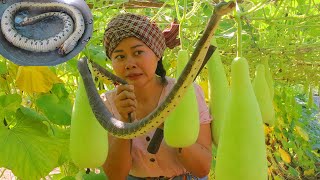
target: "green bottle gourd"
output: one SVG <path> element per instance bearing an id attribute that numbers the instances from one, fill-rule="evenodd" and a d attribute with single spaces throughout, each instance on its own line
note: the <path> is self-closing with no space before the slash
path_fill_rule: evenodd
<path id="1" fill-rule="evenodd" d="M 176 108 L 171 112 L 167 118 L 164 123 L 164 137 L 167 144 L 172 147 L 178 147 L 178 148 L 190 146 L 196 142 L 199 132 L 200 125 L 199 122 L 199 113 L 196 96 L 195 94 L 194 85 L 191 85 L 187 90 L 186 94 L 184 96 L 180 101 Z M 185 50 L 181 50 L 178 52 L 177 63 L 177 78 L 181 74 L 188 60 L 188 52 Z"/>
<path id="2" fill-rule="evenodd" d="M 216 168 L 215 170 L 216 174 L 216 180 L 267 180 L 268 176 L 267 171 L 267 159 L 263 123 L 258 103 L 255 96 L 253 88 L 250 81 L 248 64 L 246 59 L 242 57 L 238 57 L 233 60 L 231 67 L 231 77 L 232 79 L 230 96 L 228 102 L 225 121 L 221 131 L 217 153 Z"/>
<path id="3" fill-rule="evenodd" d="M 254 89 L 255 94 L 258 102 L 262 117 L 263 122 L 269 125 L 269 126 L 273 126 L 274 125 L 275 117 L 275 113 L 273 105 L 273 102 L 270 93 L 268 84 L 265 77 L 265 69 L 264 65 L 260 64 L 258 64 L 256 68 L 255 77 L 252 84 Z"/>
<path id="4" fill-rule="evenodd" d="M 272 100 L 273 102 L 274 94 L 274 83 L 271 72 L 270 73 L 270 68 L 268 62 L 267 58 L 266 60 L 265 58 L 263 61 L 263 64 L 265 68 L 265 78 L 267 82 L 269 90 L 270 90 L 270 97 Z"/>
<path id="5" fill-rule="evenodd" d="M 227 103 L 226 99 L 228 99 L 230 92 L 229 84 L 226 75 L 224 67 L 221 61 L 221 59 L 218 48 L 217 48 L 210 58 L 208 62 L 207 63 L 208 72 L 209 88 L 209 96 L 210 106 L 209 104 L 211 115 L 212 113 L 213 120 L 211 124 L 211 131 L 213 139 L 216 145 L 219 141 L 219 136 L 221 129 L 222 123 L 224 122 L 225 116 L 226 107 Z M 217 47 L 217 43 L 215 38 L 214 37 L 211 41 L 211 45 L 213 45 Z"/>
<path id="6" fill-rule="evenodd" d="M 108 151 L 108 134 L 106 130 L 102 127 L 96 119 L 89 104 L 88 98 L 86 94 L 85 88 L 83 82 L 81 78 L 79 78 L 79 82 L 74 103 L 71 120 L 70 141 L 70 154 L 73 161 L 79 168 L 93 168 L 100 167 L 105 161 L 107 157 Z"/>

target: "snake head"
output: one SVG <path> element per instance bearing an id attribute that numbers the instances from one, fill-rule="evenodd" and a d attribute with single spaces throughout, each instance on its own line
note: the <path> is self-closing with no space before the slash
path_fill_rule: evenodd
<path id="1" fill-rule="evenodd" d="M 58 49 L 58 53 L 61 55 L 65 55 L 72 51 L 75 47 L 77 43 L 77 42 L 72 39 L 69 39 L 65 41 Z"/>
<path id="2" fill-rule="evenodd" d="M 32 20 L 30 18 L 26 17 L 24 18 L 23 19 L 19 21 L 18 25 L 21 26 L 26 26 L 32 24 Z"/>
<path id="3" fill-rule="evenodd" d="M 236 4 L 234 1 L 229 1 L 231 2 L 221 2 L 215 6 L 214 14 L 215 12 L 216 14 L 221 16 L 225 15 L 229 13 L 235 8 Z"/>

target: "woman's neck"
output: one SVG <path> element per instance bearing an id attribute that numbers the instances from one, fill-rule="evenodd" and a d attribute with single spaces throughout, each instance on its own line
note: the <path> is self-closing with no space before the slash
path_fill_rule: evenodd
<path id="1" fill-rule="evenodd" d="M 161 81 L 157 76 L 154 81 L 148 83 L 146 86 L 138 88 L 135 87 L 135 92 L 137 103 L 136 113 L 136 117 L 137 119 L 141 119 L 145 117 L 149 114 L 158 106 L 159 100 L 161 96 L 164 86 L 161 82 Z"/>
<path id="2" fill-rule="evenodd" d="M 159 98 L 161 94 L 162 90 L 164 86 L 161 82 L 161 80 L 159 77 L 155 76 L 153 80 L 146 84 L 145 86 L 141 87 L 135 87 L 135 90 L 134 90 L 138 103 L 143 103 L 151 101 L 149 100 L 154 100 Z"/>

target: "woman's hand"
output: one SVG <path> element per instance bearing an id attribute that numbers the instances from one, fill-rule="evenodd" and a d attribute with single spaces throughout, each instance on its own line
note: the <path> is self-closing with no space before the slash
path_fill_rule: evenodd
<path id="1" fill-rule="evenodd" d="M 118 85 L 117 87 L 117 91 L 116 96 L 114 100 L 115 105 L 118 111 L 121 116 L 121 120 L 125 122 L 128 122 L 129 120 L 129 113 L 133 121 L 135 119 L 136 115 L 135 110 L 136 112 L 137 103 L 136 98 L 134 92 L 134 86 L 132 85 Z"/>

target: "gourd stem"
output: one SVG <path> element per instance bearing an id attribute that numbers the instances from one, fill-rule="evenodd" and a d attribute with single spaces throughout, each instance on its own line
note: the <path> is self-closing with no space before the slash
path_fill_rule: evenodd
<path id="1" fill-rule="evenodd" d="M 261 2 L 257 4 L 257 5 L 245 12 L 242 12 L 242 16 L 244 16 L 254 12 L 258 10 L 263 8 L 265 6 L 269 4 L 269 0 L 265 0 L 264 2 Z"/>
<path id="2" fill-rule="evenodd" d="M 185 19 L 186 18 L 187 4 L 187 0 L 184 0 L 184 8 L 183 15 L 182 19 Z"/>
<path id="3" fill-rule="evenodd" d="M 182 33 L 183 35 L 182 30 L 183 28 L 182 27 L 184 19 L 185 21 L 184 17 L 179 21 L 180 25 L 179 30 L 180 46 L 182 50 L 183 48 L 183 36 Z"/>
<path id="4" fill-rule="evenodd" d="M 181 17 L 180 16 L 179 8 L 179 4 L 177 0 L 174 0 L 175 4 L 176 12 L 178 20 L 180 21 Z"/>
<path id="5" fill-rule="evenodd" d="M 163 12 L 163 9 L 167 6 L 167 2 L 169 1 L 165 1 L 162 6 L 152 18 L 151 20 L 153 20 L 157 18 L 158 18 L 159 15 L 160 17 L 162 10 Z"/>
<path id="6" fill-rule="evenodd" d="M 181 44 L 180 46 L 182 50 L 183 48 L 183 42 L 182 29 L 183 29 L 182 27 L 183 23 L 186 18 L 187 4 L 187 0 L 184 0 L 184 5 L 183 14 L 182 18 L 179 13 L 179 5 L 177 1 L 175 0 L 176 12 L 179 23 L 180 23 L 179 32 L 180 44 Z"/>
<path id="7" fill-rule="evenodd" d="M 242 31 L 241 16 L 241 12 L 237 2 L 236 3 L 235 20 L 237 24 L 237 57 L 242 57 Z"/>

